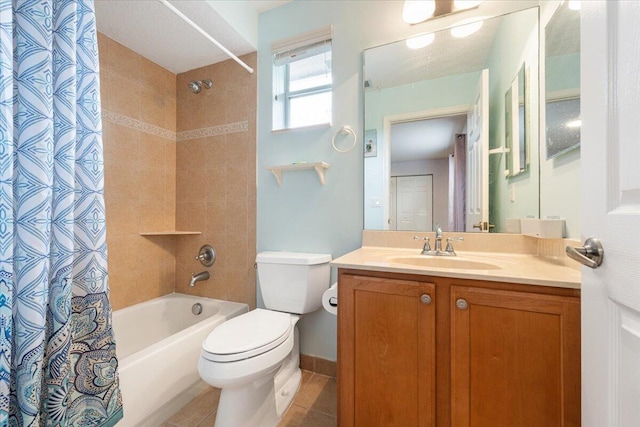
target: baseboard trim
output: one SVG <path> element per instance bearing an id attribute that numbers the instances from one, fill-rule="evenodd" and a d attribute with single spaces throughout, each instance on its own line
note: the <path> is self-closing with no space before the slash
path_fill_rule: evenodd
<path id="1" fill-rule="evenodd" d="M 300 357 L 300 367 L 301 369 L 313 372 L 319 374 L 335 378 L 337 371 L 337 362 L 328 360 L 313 356 L 301 354 Z"/>

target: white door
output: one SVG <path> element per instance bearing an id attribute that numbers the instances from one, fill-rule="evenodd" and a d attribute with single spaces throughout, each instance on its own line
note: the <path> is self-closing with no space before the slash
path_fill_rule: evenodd
<path id="1" fill-rule="evenodd" d="M 640 1 L 583 1 L 581 15 L 581 75 L 582 147 L 582 237 L 592 236 L 601 239 L 604 249 L 604 262 L 598 269 L 582 268 L 582 421 L 584 426 L 640 426 L 640 249 L 640 152 L 639 133 L 640 101 L 640 26 Z"/>
<path id="2" fill-rule="evenodd" d="M 489 203 L 488 157 L 489 145 L 489 69 L 484 69 L 481 74 L 472 100 L 470 109 L 467 114 L 467 138 L 466 199 L 466 226 L 465 231 L 488 231 Z M 479 225 L 474 229 L 475 224 Z"/>
<path id="3" fill-rule="evenodd" d="M 390 177 L 390 215 L 388 221 L 388 230 L 397 230 L 397 200 L 396 191 L 397 181 L 396 177 Z"/>
<path id="4" fill-rule="evenodd" d="M 396 178 L 397 215 L 397 230 L 424 231 L 432 231 L 432 175 L 422 175 L 418 176 L 405 176 Z"/>

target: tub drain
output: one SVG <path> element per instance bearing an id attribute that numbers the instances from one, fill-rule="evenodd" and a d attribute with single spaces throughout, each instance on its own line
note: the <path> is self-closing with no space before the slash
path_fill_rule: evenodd
<path id="1" fill-rule="evenodd" d="M 194 303 L 192 307 L 192 313 L 195 315 L 200 315 L 202 312 L 202 305 L 199 303 Z"/>

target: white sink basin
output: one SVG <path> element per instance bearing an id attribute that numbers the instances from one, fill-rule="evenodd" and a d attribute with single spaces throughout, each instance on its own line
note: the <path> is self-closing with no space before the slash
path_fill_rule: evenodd
<path id="1" fill-rule="evenodd" d="M 500 266 L 486 262 L 482 262 L 473 260 L 466 259 L 463 257 L 443 257 L 423 255 L 418 256 L 402 257 L 389 257 L 390 262 L 409 265 L 422 267 L 439 268 L 466 270 L 499 270 L 503 268 Z"/>

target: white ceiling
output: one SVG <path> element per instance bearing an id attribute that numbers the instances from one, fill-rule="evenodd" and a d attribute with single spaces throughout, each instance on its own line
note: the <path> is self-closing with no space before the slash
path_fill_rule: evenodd
<path id="1" fill-rule="evenodd" d="M 453 154 L 453 144 L 456 133 L 463 133 L 466 123 L 466 115 L 458 115 L 432 119 L 392 124 L 391 129 L 391 156 L 392 162 L 446 158 L 449 154 Z"/>
<path id="2" fill-rule="evenodd" d="M 176 74 L 229 59 L 226 54 L 157 0 L 95 0 L 95 6 L 98 31 L 115 40 L 152 61 Z M 287 3 L 292 0 L 217 1 L 207 0 L 171 0 L 170 3 L 193 21 L 210 35 L 237 56 L 246 54 L 256 51 L 257 41 L 257 18 L 260 13 Z"/>
<path id="3" fill-rule="evenodd" d="M 545 55 L 548 57 L 571 54 L 580 52 L 580 15 L 579 11 L 569 9 L 567 1 L 558 8 L 550 21 L 545 28 L 546 48 Z"/>
<path id="4" fill-rule="evenodd" d="M 411 49 L 407 47 L 404 40 L 366 50 L 364 54 L 364 65 L 366 79 L 370 81 L 372 89 L 381 89 L 458 74 L 482 70 L 487 67 L 487 62 L 496 31 L 498 30 L 501 17 L 485 19 L 482 28 L 471 36 L 460 39 L 452 37 L 448 29 L 436 32 L 434 42 L 430 45 L 420 49 Z"/>

